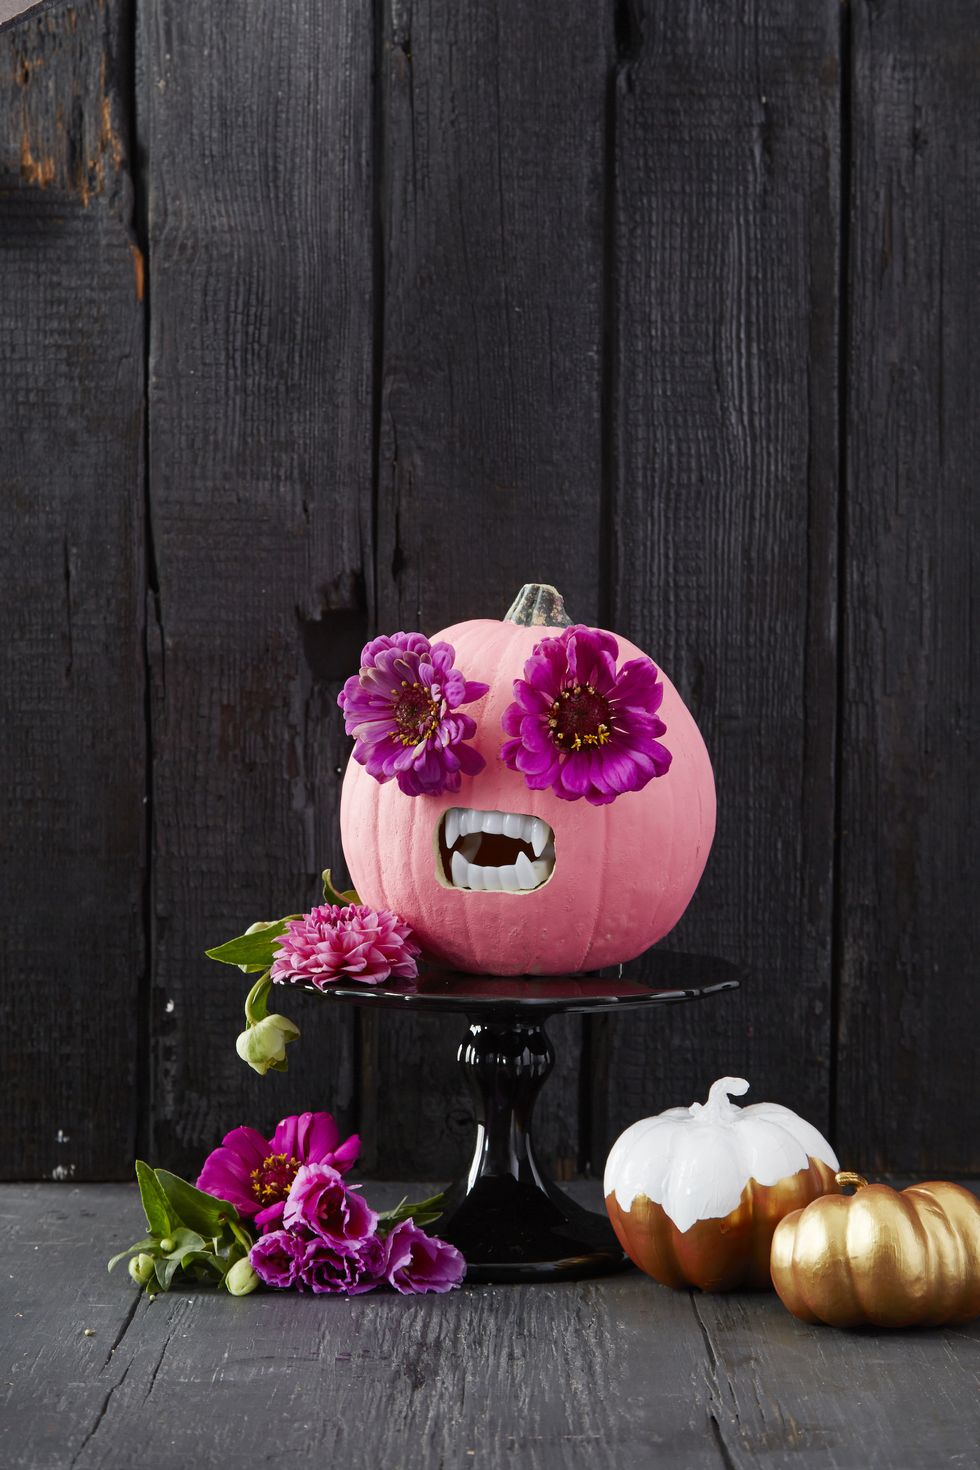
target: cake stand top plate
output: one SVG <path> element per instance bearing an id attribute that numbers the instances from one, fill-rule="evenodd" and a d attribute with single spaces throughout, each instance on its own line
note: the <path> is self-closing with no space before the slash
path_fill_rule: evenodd
<path id="1" fill-rule="evenodd" d="M 426 966 L 416 980 L 393 980 L 375 987 L 346 981 L 329 985 L 321 991 L 308 984 L 301 986 L 336 1002 L 398 1008 L 431 1013 L 460 1012 L 472 1017 L 535 1012 L 540 1017 L 561 1013 L 582 1013 L 618 1010 L 684 1002 L 739 988 L 742 970 L 727 960 L 696 954 L 650 951 L 624 966 L 592 974 L 508 977 L 470 974 Z"/>

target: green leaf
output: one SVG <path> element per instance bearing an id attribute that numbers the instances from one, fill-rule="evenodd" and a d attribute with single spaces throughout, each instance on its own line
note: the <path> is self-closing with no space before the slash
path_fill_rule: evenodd
<path id="1" fill-rule="evenodd" d="M 415 1225 L 422 1229 L 440 1218 L 443 1212 L 440 1210 L 429 1212 L 413 1212 L 412 1218 Z"/>
<path id="2" fill-rule="evenodd" d="M 218 1199 L 198 1189 L 181 1178 L 163 1169 L 157 1169 L 156 1177 L 165 1196 L 180 1222 L 191 1230 L 206 1238 L 221 1236 L 227 1223 L 239 1220 L 238 1212 L 230 1202 Z"/>
<path id="3" fill-rule="evenodd" d="M 380 1234 L 386 1234 L 397 1224 L 410 1217 L 420 1228 L 440 1217 L 445 1194 L 441 1192 L 425 1200 L 410 1203 L 405 1196 L 395 1207 L 379 1214 L 377 1229 Z"/>
<path id="4" fill-rule="evenodd" d="M 200 1272 L 201 1277 L 205 1279 L 212 1274 L 216 1275 L 220 1282 L 228 1268 L 229 1262 L 214 1253 L 202 1250 L 190 1250 L 181 1257 L 180 1266 L 182 1270 L 188 1270 L 192 1268 L 203 1268 Z"/>
<path id="5" fill-rule="evenodd" d="M 117 1254 L 108 1262 L 107 1268 L 110 1272 L 118 1264 L 132 1254 L 157 1248 L 159 1241 L 159 1236 L 154 1235 L 145 1237 Z"/>
<path id="6" fill-rule="evenodd" d="M 408 1217 L 401 1213 L 408 1200 L 408 1196 L 403 1196 L 401 1201 L 395 1206 L 385 1211 L 379 1212 L 378 1219 L 378 1230 L 388 1230 L 402 1219 Z"/>
<path id="7" fill-rule="evenodd" d="M 239 936 L 206 952 L 207 957 L 231 965 L 243 965 L 260 970 L 268 968 L 275 957 L 276 941 L 285 932 L 287 920 L 280 920 L 266 929 Z"/>
<path id="8" fill-rule="evenodd" d="M 136 1160 L 135 1170 L 148 1229 L 159 1236 L 167 1236 L 179 1221 L 179 1217 L 172 1214 L 168 1198 L 152 1168 L 141 1160 Z"/>
<path id="9" fill-rule="evenodd" d="M 331 878 L 331 869 L 323 870 L 322 877 L 324 902 L 342 907 L 352 904 L 360 904 L 361 900 L 355 890 L 351 889 L 343 891 L 338 890 L 333 886 Z"/>
<path id="10" fill-rule="evenodd" d="M 168 1257 L 155 1260 L 154 1265 L 155 1278 L 161 1290 L 166 1291 L 170 1289 L 173 1279 L 180 1266 L 180 1261 L 178 1257 Z"/>
<path id="11" fill-rule="evenodd" d="M 166 1253 L 168 1258 L 181 1257 L 188 1251 L 199 1250 L 205 1246 L 205 1240 L 201 1235 L 185 1226 L 181 1227 L 174 1231 L 171 1237 L 174 1243 L 173 1249 Z"/>
<path id="12" fill-rule="evenodd" d="M 224 1267 L 225 1271 L 239 1260 L 248 1256 L 250 1252 L 251 1246 L 236 1242 L 229 1246 L 224 1256 Z"/>

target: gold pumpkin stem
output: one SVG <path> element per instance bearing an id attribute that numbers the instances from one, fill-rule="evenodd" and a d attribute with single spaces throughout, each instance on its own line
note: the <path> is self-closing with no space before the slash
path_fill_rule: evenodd
<path id="1" fill-rule="evenodd" d="M 863 1176 L 855 1172 L 847 1171 L 836 1172 L 835 1179 L 837 1184 L 842 1187 L 847 1185 L 851 1185 L 859 1189 L 868 1185 L 868 1180 Z"/>

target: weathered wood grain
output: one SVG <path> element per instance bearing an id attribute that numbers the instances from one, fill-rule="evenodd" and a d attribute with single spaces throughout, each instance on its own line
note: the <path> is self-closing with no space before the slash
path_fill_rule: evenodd
<path id="1" fill-rule="evenodd" d="M 959 0 L 939 8 L 909 0 L 885 6 L 860 2 L 853 9 L 851 277 L 847 379 L 847 489 L 841 865 L 841 972 L 838 1130 L 844 1152 L 860 1166 L 966 1171 L 980 1164 L 980 1102 L 976 1082 L 980 932 L 975 884 L 980 831 L 977 783 L 980 659 L 977 596 L 980 514 L 975 482 L 980 452 L 980 393 L 974 361 L 980 322 L 980 117 L 976 104 L 980 80 L 976 6 Z"/>
<path id="2" fill-rule="evenodd" d="M 381 85 L 383 340 L 381 351 L 377 611 L 378 627 L 435 629 L 467 617 L 502 617 L 523 582 L 539 580 L 559 585 L 573 617 L 592 623 L 598 616 L 602 574 L 601 553 L 604 115 L 607 72 L 612 45 L 611 14 L 579 0 L 558 10 L 505 0 L 491 8 L 472 0 L 411 5 L 392 0 L 383 7 Z M 369 1018 L 365 1025 L 365 1114 L 379 1172 L 418 1169 L 436 1178 L 466 1162 L 471 1112 L 454 1059 L 459 1026 Z M 537 1134 L 552 1167 L 566 1175 L 576 1164 L 578 1021 L 551 1023 L 561 1063 L 541 1098 Z"/>
<path id="3" fill-rule="evenodd" d="M 104 1268 L 111 1254 L 138 1238 L 144 1223 L 135 1186 L 12 1185 L 0 1187 L 0 1226 L 5 1244 L 2 1326 L 0 1330 L 0 1434 L 3 1461 L 19 1470 L 69 1466 L 99 1417 L 113 1367 L 114 1349 L 121 1342 L 140 1300 L 125 1278 Z"/>
<path id="4" fill-rule="evenodd" d="M 0 1433 L 9 1470 L 130 1470 L 134 1464 L 154 1470 L 287 1460 L 297 1467 L 338 1462 L 351 1467 L 526 1464 L 534 1470 L 573 1470 L 609 1462 L 634 1470 L 655 1463 L 671 1470 L 792 1470 L 861 1470 L 866 1465 L 914 1470 L 973 1461 L 980 1424 L 976 1392 L 980 1361 L 980 1322 L 950 1330 L 886 1334 L 842 1333 L 796 1323 L 770 1293 L 716 1297 L 670 1291 L 637 1274 L 549 1286 L 472 1287 L 442 1298 L 361 1297 L 352 1301 L 269 1293 L 236 1300 L 211 1292 L 171 1293 L 150 1306 L 119 1272 L 106 1276 L 103 1259 L 136 1236 L 143 1224 L 134 1188 L 36 1185 L 0 1189 L 0 1219 L 10 1280 L 0 1355 Z M 374 1184 L 369 1196 L 376 1205 L 392 1204 L 402 1188 Z M 579 1189 L 579 1197 L 595 1205 L 597 1190 Z"/>
<path id="5" fill-rule="evenodd" d="M 137 1108 L 136 1049 L 139 982 L 145 963 L 142 905 L 144 822 L 142 467 L 143 309 L 130 180 L 128 4 L 84 0 L 73 8 L 27 18 L 0 36 L 0 494 L 4 523 L 0 554 L 4 612 L 0 656 L 4 809 L 0 864 L 0 971 L 4 978 L 0 1171 L 3 1177 L 119 1177 L 129 1171 Z"/>
<path id="6" fill-rule="evenodd" d="M 143 1225 L 134 1189 L 54 1190 L 53 1186 L 0 1191 L 8 1261 L 17 1281 L 9 1359 L 0 1378 L 0 1427 L 10 1470 L 111 1467 L 160 1470 L 287 1458 L 298 1465 L 342 1461 L 354 1470 L 376 1466 L 522 1462 L 535 1470 L 584 1467 L 617 1444 L 623 1465 L 638 1465 L 655 1450 L 670 1463 L 713 1470 L 722 1466 L 697 1395 L 705 1351 L 686 1296 L 658 1291 L 639 1278 L 566 1287 L 467 1288 L 448 1297 L 331 1299 L 271 1294 L 236 1300 L 217 1293 L 169 1294 L 150 1306 L 118 1272 L 107 1277 L 103 1259 Z M 372 1202 L 393 1204 L 401 1189 L 371 1186 Z"/>
<path id="7" fill-rule="evenodd" d="M 251 6 L 241 25 L 221 7 L 152 0 L 141 8 L 141 142 L 148 160 L 148 221 L 152 286 L 149 408 L 153 575 L 151 607 L 154 986 L 152 1000 L 155 1153 L 163 1161 L 192 1168 L 225 1129 L 246 1120 L 261 1127 L 300 1107 L 327 1106 L 349 1120 L 354 1102 L 350 1018 L 292 996 L 276 998 L 306 1033 L 288 1074 L 259 1081 L 234 1056 L 246 981 L 204 959 L 203 949 L 256 919 L 297 911 L 318 902 L 320 869 L 340 865 L 337 813 L 340 771 L 347 751 L 334 699 L 363 642 L 371 558 L 371 16 L 364 5 L 271 0 Z"/>
<path id="8" fill-rule="evenodd" d="M 771 1098 L 797 1108 L 818 1125 L 828 1123 L 835 711 L 836 355 L 839 189 L 839 7 L 835 0 L 721 8 L 696 0 L 647 0 L 630 8 L 615 85 L 613 359 L 614 528 L 611 624 L 660 660 L 699 721 L 714 763 L 718 790 L 718 832 L 701 889 L 668 945 L 727 956 L 749 968 L 742 994 L 638 1025 L 629 1019 L 603 1023 L 595 1038 L 595 1168 L 618 1130 L 646 1112 L 704 1097 L 710 1081 L 727 1072 L 748 1077 L 756 1100 Z"/>
<path id="9" fill-rule="evenodd" d="M 891 1333 L 843 1332 L 799 1323 L 786 1312 L 774 1294 L 714 1296 L 694 1293 L 689 1300 L 703 1330 L 708 1359 L 705 1375 L 708 1413 L 715 1425 L 728 1470 L 746 1470 L 763 1464 L 769 1470 L 864 1470 L 928 1470 L 937 1465 L 970 1465 L 980 1439 L 980 1323 L 935 1331 Z"/>

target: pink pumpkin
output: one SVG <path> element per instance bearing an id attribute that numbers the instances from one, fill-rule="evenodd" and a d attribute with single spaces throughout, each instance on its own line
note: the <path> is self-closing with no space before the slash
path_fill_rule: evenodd
<path id="1" fill-rule="evenodd" d="M 533 790 L 500 760 L 502 714 L 514 698 L 513 686 L 537 642 L 560 635 L 569 622 L 556 592 L 536 586 L 523 590 L 505 620 L 474 620 L 453 625 L 434 636 L 456 648 L 455 666 L 469 679 L 489 685 L 489 692 L 466 710 L 478 723 L 473 745 L 486 760 L 485 770 L 463 779 L 459 792 L 409 797 L 392 781 L 382 785 L 351 758 L 344 778 L 341 806 L 341 833 L 347 866 L 362 903 L 394 911 L 411 925 L 428 955 L 463 971 L 504 975 L 575 973 L 634 959 L 670 931 L 684 912 L 702 875 L 715 830 L 715 792 L 710 758 L 694 720 L 662 669 L 664 742 L 673 757 L 667 773 L 603 806 L 559 799 L 551 789 Z M 619 667 L 642 651 L 618 635 Z"/>

